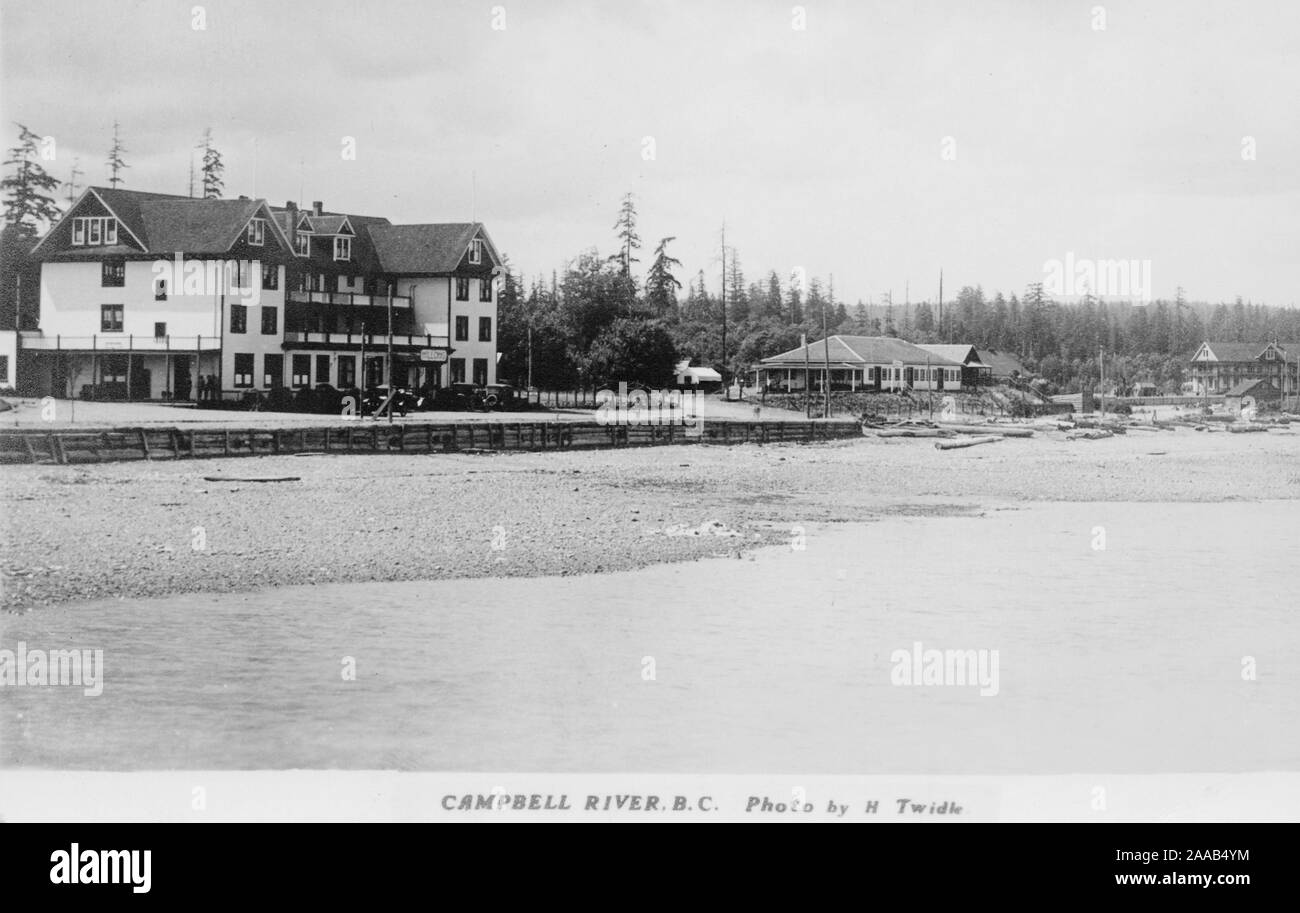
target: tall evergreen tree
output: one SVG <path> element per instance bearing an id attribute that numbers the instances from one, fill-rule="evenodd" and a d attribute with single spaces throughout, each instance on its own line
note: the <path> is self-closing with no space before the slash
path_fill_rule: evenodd
<path id="1" fill-rule="evenodd" d="M 666 246 L 676 238 L 672 236 L 661 239 L 656 248 L 654 260 L 646 278 L 646 297 L 652 311 L 657 316 L 663 317 L 675 313 L 677 309 L 677 291 L 683 287 L 680 281 L 673 275 L 672 268 L 681 266 L 681 262 L 667 253 Z"/>
<path id="2" fill-rule="evenodd" d="M 213 145 L 211 127 L 204 130 L 202 142 L 195 148 L 201 149 L 203 153 L 201 168 L 203 193 L 203 199 L 220 199 L 224 189 L 224 181 L 223 176 L 224 166 L 220 152 Z"/>
<path id="3" fill-rule="evenodd" d="M 5 195 L 5 220 L 25 236 L 32 236 L 38 233 L 41 223 L 51 223 L 58 219 L 61 212 L 52 194 L 57 192 L 61 182 L 46 172 L 40 164 L 38 145 L 41 137 L 22 124 L 15 124 L 19 129 L 19 143 L 9 149 L 4 165 L 13 167 L 13 173 L 0 181 L 0 189 Z"/>
<path id="4" fill-rule="evenodd" d="M 620 252 L 609 259 L 619 261 L 621 275 L 627 279 L 631 279 L 631 264 L 639 261 L 634 252 L 641 248 L 641 240 L 637 232 L 637 214 L 632 192 L 627 192 L 624 197 L 617 220 L 614 226 L 620 245 Z"/>
<path id="5" fill-rule="evenodd" d="M 113 139 L 106 163 L 110 172 L 109 182 L 111 187 L 115 188 L 123 182 L 119 172 L 131 167 L 124 162 L 122 154 L 128 150 L 121 144 L 119 122 L 115 119 L 113 126 Z"/>

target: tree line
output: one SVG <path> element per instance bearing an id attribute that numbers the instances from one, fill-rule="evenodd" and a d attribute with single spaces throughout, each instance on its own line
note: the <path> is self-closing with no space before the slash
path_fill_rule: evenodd
<path id="1" fill-rule="evenodd" d="M 1193 302 L 1179 289 L 1176 297 L 1143 303 L 1083 297 L 1073 302 L 1056 302 L 1038 281 L 1029 284 L 1022 294 L 986 293 L 980 285 L 960 287 L 952 298 L 894 304 L 891 292 L 879 303 L 847 303 L 836 298 L 833 279 L 767 271 L 759 280 L 747 281 L 738 251 L 721 247 L 720 270 L 712 277 L 700 272 L 683 284 L 676 276 L 682 264 L 669 253 L 673 237 L 660 239 L 641 281 L 633 273 L 641 248 L 634 197 L 625 195 L 613 228 L 618 252 L 603 258 L 594 247 L 577 255 L 549 275 L 525 281 L 507 261 L 499 304 L 499 376 L 521 385 L 530 380 L 541 387 L 564 387 L 637 380 L 650 385 L 667 384 L 679 359 L 717 369 L 728 379 L 748 372 L 760 360 L 830 334 L 898 337 L 914 343 L 960 343 L 1017 356 L 1029 371 L 1045 377 L 1054 391 L 1075 392 L 1099 381 L 1103 356 L 1108 389 L 1122 391 L 1141 382 L 1153 382 L 1162 392 L 1176 393 L 1187 378 L 1188 360 L 1203 340 L 1258 342 L 1274 338 L 1300 343 L 1300 310 L 1249 303 L 1239 297 L 1232 303 Z"/>
<path id="2" fill-rule="evenodd" d="M 78 157 L 70 164 L 68 180 L 62 181 L 48 172 L 43 162 L 57 161 L 51 138 L 43 136 L 22 123 L 15 123 L 19 133 L 16 143 L 7 149 L 4 165 L 8 172 L 0 182 L 0 192 L 4 198 L 4 216 L 6 223 L 27 237 L 34 237 L 53 223 L 73 204 L 81 189 L 80 178 L 84 176 Z M 202 152 L 197 176 L 203 199 L 220 199 L 224 191 L 224 165 L 221 153 L 215 146 L 211 128 L 206 128 L 196 149 Z M 120 124 L 115 120 L 105 164 L 108 185 L 115 189 L 125 183 L 123 172 L 131 167 L 125 160 L 127 149 L 122 140 Z M 196 172 L 191 158 L 188 196 L 195 197 Z M 56 197 L 60 190 L 66 191 L 66 207 L 60 204 Z"/>

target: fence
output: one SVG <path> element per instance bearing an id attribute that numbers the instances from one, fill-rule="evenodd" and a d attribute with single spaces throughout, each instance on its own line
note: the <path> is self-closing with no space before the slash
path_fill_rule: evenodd
<path id="1" fill-rule="evenodd" d="M 594 449 L 675 444 L 803 443 L 861 436 L 857 421 L 805 422 L 708 422 L 696 430 L 674 425 L 636 426 L 554 421 L 503 423 L 356 424 L 341 427 L 204 429 L 157 428 L 119 428 L 97 431 L 51 431 L 17 430 L 0 432 L 0 462 L 69 464 L 133 460 L 232 457 L 303 453 L 358 453 L 383 454 Z"/>
<path id="2" fill-rule="evenodd" d="M 880 421 L 903 419 L 940 417 L 945 399 L 951 399 L 957 414 L 967 416 L 1022 416 L 1048 414 L 1069 411 L 1068 407 L 1059 407 L 1053 404 L 1014 398 L 993 387 L 978 393 L 937 393 L 915 392 L 908 395 L 889 393 L 831 393 L 831 415 L 862 417 Z M 804 412 L 805 402 L 803 394 L 768 394 L 765 398 L 765 406 Z M 824 403 L 821 399 L 814 398 L 811 404 L 813 416 L 821 415 Z M 750 397 L 748 401 L 759 402 L 757 398 Z"/>
<path id="3" fill-rule="evenodd" d="M 527 403 L 552 408 L 564 408 L 593 409 L 597 408 L 596 395 L 598 388 L 587 388 L 546 390 L 535 388 L 525 391 L 521 389 L 521 394 Z"/>

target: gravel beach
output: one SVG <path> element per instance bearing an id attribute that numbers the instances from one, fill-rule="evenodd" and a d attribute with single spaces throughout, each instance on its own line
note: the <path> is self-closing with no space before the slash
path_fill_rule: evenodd
<path id="1" fill-rule="evenodd" d="M 742 555 L 751 548 L 788 542 L 798 525 L 869 520 L 898 515 L 971 513 L 1033 501 L 1210 501 L 1300 498 L 1300 433 L 1233 435 L 1180 430 L 1136 433 L 1101 441 L 1068 441 L 1057 431 L 958 451 L 937 452 L 930 440 L 872 438 L 817 445 L 676 446 L 611 451 L 490 455 L 298 456 L 81 466 L 8 466 L 0 474 L 3 607 L 9 611 L 110 597 L 134 598 L 186 592 L 234 592 L 297 584 L 499 576 L 543 576 L 611 572 L 657 563 Z M 287 482 L 205 481 L 205 477 L 299 477 Z"/>

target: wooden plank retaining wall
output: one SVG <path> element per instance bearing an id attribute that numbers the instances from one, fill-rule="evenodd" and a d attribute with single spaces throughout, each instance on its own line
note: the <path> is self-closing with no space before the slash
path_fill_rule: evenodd
<path id="1" fill-rule="evenodd" d="M 678 444 L 803 443 L 861 436 L 861 426 L 855 421 L 805 422 L 738 422 L 716 421 L 705 423 L 697 434 L 681 426 L 633 426 L 578 422 L 405 423 L 397 424 L 362 422 L 333 426 L 262 428 L 219 428 L 137 427 L 90 430 L 7 429 L 0 432 L 0 463 L 60 464 L 142 460 L 255 456 L 299 453 L 384 454 L 484 451 L 531 451 L 610 448 Z"/>

